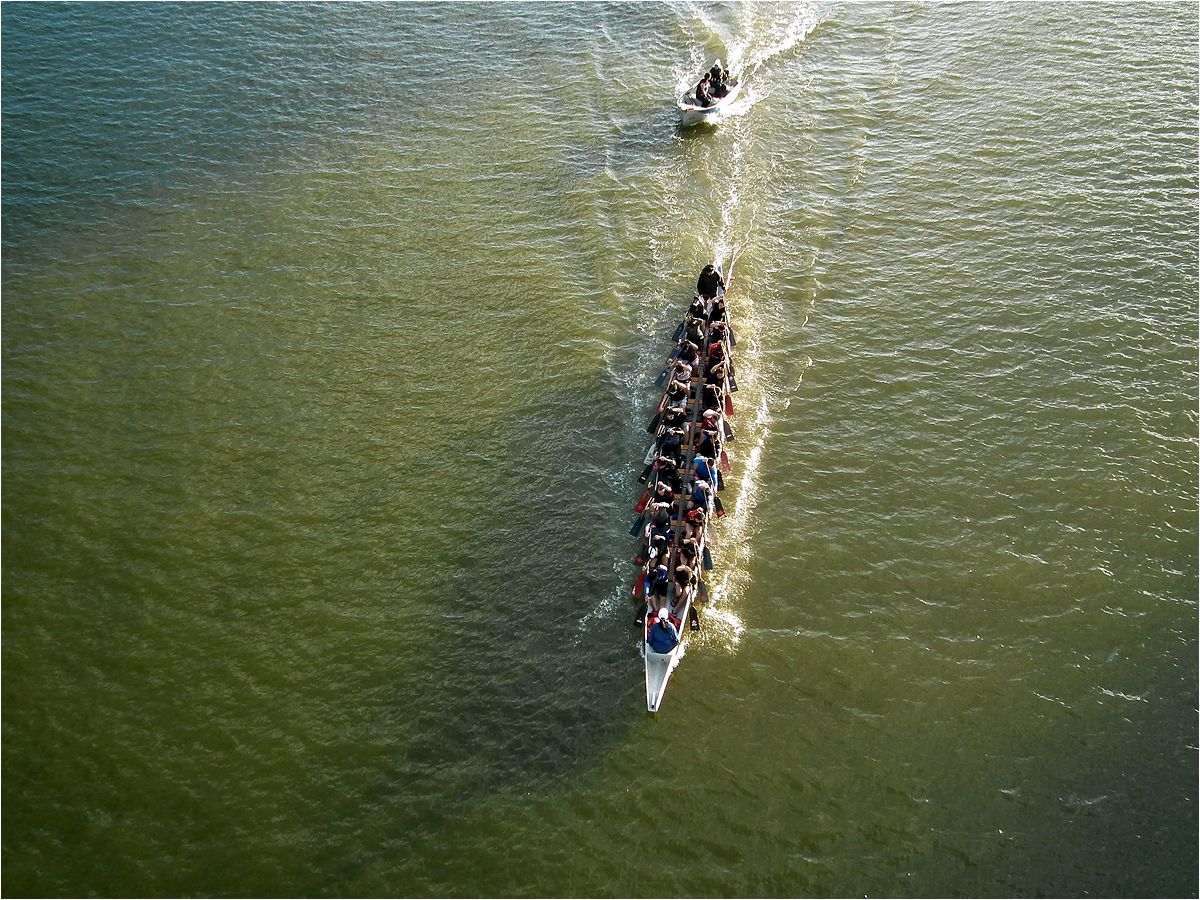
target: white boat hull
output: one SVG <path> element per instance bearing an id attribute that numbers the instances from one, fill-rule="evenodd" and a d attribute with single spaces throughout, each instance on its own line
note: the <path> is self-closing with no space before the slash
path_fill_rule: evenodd
<path id="1" fill-rule="evenodd" d="M 688 618 L 691 605 L 690 599 L 685 605 L 680 616 L 680 636 L 678 644 L 669 653 L 663 654 L 652 650 L 643 635 L 647 708 L 650 713 L 657 713 L 663 699 L 668 681 L 683 654 L 684 642 L 686 638 Z"/>
<path id="2" fill-rule="evenodd" d="M 741 82 L 733 82 L 727 95 L 711 106 L 702 106 L 697 103 L 694 91 L 690 91 L 679 100 L 678 105 L 681 111 L 683 125 L 687 126 L 699 123 L 714 123 L 721 120 L 733 104 L 740 92 Z"/>

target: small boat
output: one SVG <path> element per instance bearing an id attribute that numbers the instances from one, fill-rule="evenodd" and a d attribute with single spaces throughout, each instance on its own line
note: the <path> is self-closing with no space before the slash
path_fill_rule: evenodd
<path id="1" fill-rule="evenodd" d="M 728 91 L 724 96 L 707 104 L 702 103 L 697 96 L 699 81 L 688 90 L 677 102 L 682 115 L 682 125 L 687 126 L 703 122 L 711 123 L 718 121 L 734 102 L 741 89 L 741 81 L 731 74 L 727 84 Z M 715 64 L 721 65 L 719 58 Z"/>
<path id="2" fill-rule="evenodd" d="M 677 403 L 686 395 L 687 424 L 683 431 L 683 443 L 678 452 L 669 454 L 682 462 L 676 472 L 679 480 L 670 511 L 669 525 L 663 507 L 659 509 L 658 541 L 665 541 L 668 578 L 675 570 L 684 542 L 686 499 L 691 495 L 697 476 L 692 457 L 705 441 L 717 449 L 708 465 L 714 471 L 706 476 L 712 484 L 707 497 L 705 524 L 696 537 L 695 575 L 681 597 L 677 593 L 674 578 L 666 586 L 666 597 L 651 597 L 649 562 L 653 555 L 652 529 L 640 530 L 644 516 L 636 521 L 632 533 L 641 534 L 638 562 L 641 567 L 632 592 L 643 604 L 641 616 L 647 707 L 653 714 L 659 710 L 668 681 L 683 654 L 687 632 L 700 626 L 694 610 L 697 601 L 706 599 L 702 576 L 705 567 L 711 568 L 711 557 L 707 549 L 708 527 L 723 511 L 716 495 L 720 487 L 718 456 L 727 465 L 723 443 L 728 431 L 725 416 L 728 410 L 717 401 L 716 420 L 709 420 L 707 439 L 702 428 L 703 401 L 707 394 L 704 375 L 710 364 L 708 345 L 714 323 L 708 321 L 714 302 L 725 295 L 724 285 L 719 285 L 712 296 L 697 295 L 694 304 L 701 304 L 704 311 L 701 319 L 685 319 L 677 334 L 685 333 L 688 327 L 702 330 L 700 362 L 684 394 L 683 382 L 675 382 Z M 669 652 L 657 652 L 649 645 L 650 630 L 661 608 L 668 609 L 672 619 L 677 622 L 678 641 Z M 668 405 L 669 385 L 659 405 L 659 411 L 651 425 L 655 438 L 647 455 L 648 463 L 666 439 L 662 415 Z M 653 471 L 637 512 L 644 512 L 647 498 L 656 491 L 660 475 L 656 466 L 651 470 L 648 466 L 642 477 Z M 723 341 L 724 358 L 731 362 L 727 310 L 720 320 L 728 330 Z M 727 375 L 721 387 L 728 398 L 729 381 Z M 672 371 L 677 349 L 668 361 L 668 370 Z"/>

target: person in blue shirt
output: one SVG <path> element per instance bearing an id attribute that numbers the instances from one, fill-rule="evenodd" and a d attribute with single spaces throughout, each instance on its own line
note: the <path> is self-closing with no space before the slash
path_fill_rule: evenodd
<path id="1" fill-rule="evenodd" d="M 697 479 L 710 483 L 713 481 L 712 471 L 708 462 L 701 454 L 694 457 L 695 473 Z"/>
<path id="2" fill-rule="evenodd" d="M 679 644 L 679 633 L 678 628 L 669 616 L 668 608 L 664 607 L 657 614 L 657 620 L 654 625 L 649 628 L 647 635 L 647 642 L 651 650 L 660 653 L 669 653 Z"/>
<path id="3" fill-rule="evenodd" d="M 649 573 L 649 583 L 650 595 L 665 598 L 667 594 L 670 578 L 670 572 L 665 559 L 661 559 Z"/>

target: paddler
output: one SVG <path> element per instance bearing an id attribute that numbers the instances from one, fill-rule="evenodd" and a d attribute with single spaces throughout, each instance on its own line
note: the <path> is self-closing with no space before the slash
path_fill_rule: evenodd
<path id="1" fill-rule="evenodd" d="M 669 568 L 664 560 L 653 567 L 650 572 L 650 596 L 664 598 L 666 597 L 670 578 Z"/>
<path id="2" fill-rule="evenodd" d="M 704 387 L 702 403 L 702 408 L 711 408 L 718 409 L 724 407 L 724 394 L 722 388 L 717 385 L 708 384 Z"/>
<path id="3" fill-rule="evenodd" d="M 656 621 L 649 629 L 647 635 L 647 643 L 652 651 L 659 653 L 669 653 L 679 644 L 679 634 L 678 627 L 671 617 L 668 605 L 656 612 Z"/>
<path id="4" fill-rule="evenodd" d="M 723 385 L 725 380 L 726 372 L 725 362 L 719 359 L 710 364 L 705 375 L 705 382 L 709 385 Z"/>
<path id="5" fill-rule="evenodd" d="M 650 503 L 647 509 L 651 522 L 655 525 L 664 525 L 670 522 L 672 503 L 667 501 L 656 501 Z"/>
<path id="6" fill-rule="evenodd" d="M 654 500 L 658 502 L 665 502 L 669 503 L 673 501 L 675 492 L 673 486 L 667 479 L 660 477 L 655 485 L 654 496 Z"/>
<path id="7" fill-rule="evenodd" d="M 700 362 L 699 344 L 686 339 L 680 341 L 680 346 L 679 359 L 683 361 L 693 368 Z"/>
<path id="8" fill-rule="evenodd" d="M 681 402 L 666 409 L 664 413 L 663 420 L 667 428 L 678 428 L 682 426 L 686 423 L 688 416 L 686 402 L 681 400 Z"/>

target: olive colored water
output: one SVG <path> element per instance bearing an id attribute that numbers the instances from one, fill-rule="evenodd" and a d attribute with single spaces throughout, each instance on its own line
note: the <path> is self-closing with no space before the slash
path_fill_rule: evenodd
<path id="1" fill-rule="evenodd" d="M 3 9 L 3 890 L 6 895 L 1178 896 L 1197 889 L 1197 13 L 1195 5 L 11 5 Z M 647 716 L 632 612 L 629 520 L 657 372 L 700 266 L 732 254 L 739 383 L 733 465 L 710 578 L 717 601 L 672 681 L 660 716 Z M 745 71 L 747 93 L 720 128 L 679 133 L 671 98 L 716 54 Z"/>

